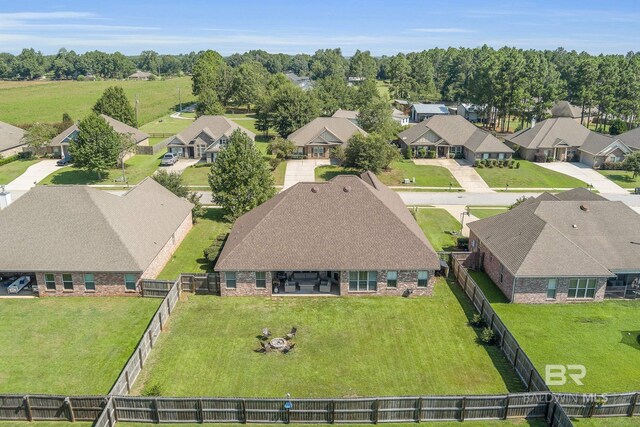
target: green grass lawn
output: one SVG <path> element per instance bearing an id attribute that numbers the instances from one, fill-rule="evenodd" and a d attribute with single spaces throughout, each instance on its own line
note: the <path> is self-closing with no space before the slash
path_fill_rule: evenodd
<path id="1" fill-rule="evenodd" d="M 196 166 L 190 166 L 183 171 L 182 176 L 183 183 L 188 186 L 208 186 L 208 174 L 211 167 L 205 166 L 194 167 Z M 286 162 L 282 161 L 272 173 L 275 185 L 284 185 L 284 178 L 286 170 Z"/>
<path id="2" fill-rule="evenodd" d="M 61 169 L 51 174 L 38 184 L 45 185 L 51 184 L 60 185 L 79 184 L 77 185 L 98 184 L 116 184 L 118 180 L 122 178 L 122 168 L 116 168 L 111 169 L 99 179 L 96 173 L 77 168 L 70 166 Z M 160 159 L 167 150 L 163 150 L 153 155 L 136 155 L 132 157 L 125 162 L 125 175 L 130 185 L 136 184 L 143 180 L 145 177 L 150 176 L 156 171 L 160 164 Z"/>
<path id="3" fill-rule="evenodd" d="M 165 115 L 158 119 L 156 119 L 140 127 L 140 131 L 141 130 L 147 133 L 159 133 L 176 134 L 180 132 L 185 129 L 193 123 L 193 120 L 179 119 L 173 118 L 169 115 Z M 159 139 L 163 140 L 164 138 Z"/>
<path id="4" fill-rule="evenodd" d="M 309 397 L 478 393 L 498 393 L 521 390 L 521 385 L 497 347 L 486 347 L 478 344 L 476 331 L 467 324 L 473 310 L 457 285 L 447 283 L 441 278 L 436 284 L 433 296 L 421 298 L 346 297 L 342 298 L 269 298 L 257 297 L 225 298 L 190 295 L 177 306 L 166 333 L 162 335 L 134 389 L 136 394 L 158 385 L 163 395 L 249 396 L 280 397 L 288 392 L 295 397 Z M 295 351 L 287 355 L 279 353 L 260 354 L 253 351 L 260 346 L 256 336 L 266 326 L 276 334 L 283 334 L 295 325 L 298 329 Z"/>
<path id="5" fill-rule="evenodd" d="M 454 250 L 457 245 L 457 237 L 449 232 L 460 232 L 460 222 L 444 209 L 436 208 L 419 208 L 416 214 L 416 220 L 436 251 L 445 251 Z"/>
<path id="6" fill-rule="evenodd" d="M 469 211 L 471 215 L 481 219 L 489 217 L 503 213 L 509 210 L 507 207 L 492 208 L 476 207 L 470 207 Z"/>
<path id="7" fill-rule="evenodd" d="M 515 426 L 544 427 L 548 426 L 545 422 L 538 420 L 509 419 L 507 420 L 500 420 L 464 421 L 464 423 L 456 422 L 438 422 L 434 424 L 427 424 L 435 427 L 506 427 Z M 50 423 L 52 424 L 38 422 L 36 426 L 34 423 L 20 423 L 14 427 L 59 427 L 62 425 L 71 427 L 72 426 L 85 427 L 80 423 Z M 159 424 L 129 423 L 120 421 L 116 424 L 120 427 L 157 427 Z M 402 427 L 415 426 L 415 423 L 388 423 L 384 422 L 384 427 Z M 203 424 L 168 424 L 162 423 L 162 427 L 183 427 L 200 426 Z M 362 427 L 364 424 L 350 424 L 341 422 L 339 425 L 345 427 Z M 238 424 L 222 424 L 216 423 L 216 427 L 231 427 L 238 426 Z M 273 424 L 263 424 L 251 423 L 251 426 L 262 427 L 273 426 Z M 639 424 L 612 424 L 616 427 L 629 426 L 634 426 Z M 9 426 L 0 421 L 0 427 Z"/>
<path id="8" fill-rule="evenodd" d="M 495 285 L 486 276 L 478 282 L 494 308 L 543 376 L 546 364 L 580 364 L 586 366 L 587 372 L 583 380 L 584 386 L 577 385 L 570 381 L 565 386 L 551 386 L 552 390 L 560 392 L 594 393 L 637 391 L 640 371 L 640 301 L 609 300 L 604 302 L 565 304 L 508 304 Z M 474 277 L 484 276 L 484 273 L 473 273 Z M 495 290 L 489 291 L 492 286 Z"/>
<path id="9" fill-rule="evenodd" d="M 380 95 L 381 98 L 385 100 L 389 100 L 391 99 L 389 90 L 390 84 L 388 82 L 380 80 L 376 80 L 376 86 Z"/>
<path id="10" fill-rule="evenodd" d="M 640 187 L 640 176 L 638 176 L 634 179 L 632 173 L 628 171 L 614 170 L 599 170 L 597 171 L 620 186 L 624 188 L 633 188 Z"/>
<path id="11" fill-rule="evenodd" d="M 604 426 L 609 427 L 636 427 L 640 426 L 640 416 L 635 416 L 631 418 L 627 417 L 592 418 L 578 418 L 572 419 L 573 424 L 580 427 L 600 427 Z"/>
<path id="12" fill-rule="evenodd" d="M 40 159 L 36 159 L 24 160 L 20 159 L 1 166 L 0 167 L 0 184 L 7 184 L 25 172 L 28 167 L 40 161 Z"/>
<path id="13" fill-rule="evenodd" d="M 392 186 L 402 186 L 408 189 L 415 187 L 439 187 L 448 188 L 450 184 L 454 187 L 459 187 L 459 184 L 447 169 L 439 166 L 423 165 L 417 165 L 411 161 L 402 160 L 394 162 L 390 165 L 390 168 L 377 174 L 377 176 L 384 184 Z M 358 170 L 332 165 L 330 166 L 320 166 L 315 169 L 315 173 L 316 181 L 326 181 L 340 174 L 359 174 Z M 413 177 L 417 178 L 415 184 L 406 185 L 402 184 L 402 179 L 407 178 L 412 179 Z"/>
<path id="14" fill-rule="evenodd" d="M 512 188 L 565 188 L 586 187 L 587 183 L 558 172 L 552 171 L 525 160 L 516 160 L 520 165 L 519 169 L 500 168 L 496 167 L 490 168 L 476 168 L 476 170 L 487 184 L 493 188 L 504 188 L 507 184 Z"/>
<path id="15" fill-rule="evenodd" d="M 183 77 L 165 80 L 145 81 L 87 81 L 83 82 L 71 81 L 27 82 L 0 82 L 0 120 L 16 125 L 37 122 L 60 122 L 63 112 L 68 112 L 74 120 L 79 120 L 88 114 L 96 101 L 107 87 L 115 85 L 123 87 L 132 105 L 137 94 L 139 101 L 139 123 L 144 124 L 175 110 L 179 102 L 178 87 L 182 92 L 183 105 L 196 99 L 191 95 L 191 77 Z"/>
<path id="16" fill-rule="evenodd" d="M 132 297 L 52 297 L 29 299 L 6 299 L 1 302 L 2 321 L 0 325 L 0 393 L 59 394 L 86 395 L 107 393 L 133 351 L 152 316 L 161 301 L 156 299 L 147 299 Z"/>
<path id="17" fill-rule="evenodd" d="M 222 220 L 222 211 L 218 209 L 207 209 L 204 217 L 199 219 L 185 238 L 170 260 L 159 275 L 159 279 L 174 280 L 180 273 L 195 272 L 201 273 L 212 271 L 212 267 L 204 257 L 203 251 L 213 243 L 215 238 L 221 233 L 230 231 L 231 224 L 227 223 Z"/>

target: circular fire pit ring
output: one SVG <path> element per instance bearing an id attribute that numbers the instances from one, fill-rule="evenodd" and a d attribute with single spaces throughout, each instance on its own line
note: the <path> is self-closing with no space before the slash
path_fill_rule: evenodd
<path id="1" fill-rule="evenodd" d="M 285 338 L 280 338 L 279 337 L 271 339 L 269 343 L 272 348 L 277 349 L 283 349 L 287 344 L 287 342 Z"/>

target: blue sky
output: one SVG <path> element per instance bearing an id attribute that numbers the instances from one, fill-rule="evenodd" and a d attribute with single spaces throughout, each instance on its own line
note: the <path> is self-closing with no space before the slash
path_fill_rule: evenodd
<path id="1" fill-rule="evenodd" d="M 368 50 L 377 55 L 414 51 L 435 47 L 474 47 L 486 44 L 496 47 L 507 45 L 523 48 L 552 49 L 560 47 L 593 53 L 623 53 L 640 48 L 640 0 L 580 1 L 541 0 L 535 1 L 456 0 L 452 1 L 348 0 L 243 0 L 205 1 L 201 0 L 107 1 L 96 0 L 24 1 L 0 0 L 0 52 L 18 53 L 23 47 L 32 47 L 45 53 L 55 53 L 61 46 L 81 52 L 94 49 L 131 54 L 150 49 L 163 53 L 182 53 L 212 48 L 224 55 L 253 49 L 289 53 L 311 53 L 320 48 L 340 47 L 347 56 L 357 49 Z"/>

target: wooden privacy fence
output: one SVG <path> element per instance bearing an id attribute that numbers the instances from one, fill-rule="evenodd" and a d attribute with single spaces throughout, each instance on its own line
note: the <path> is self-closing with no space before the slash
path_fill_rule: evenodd
<path id="1" fill-rule="evenodd" d="M 165 298 L 170 291 L 175 281 L 167 280 L 159 280 L 141 279 L 139 283 L 140 284 L 141 294 L 142 297 L 148 297 Z"/>
<path id="2" fill-rule="evenodd" d="M 73 422 L 76 421 L 94 421 L 102 412 L 108 400 L 103 396 L 81 396 L 77 397 L 44 395 L 0 395 L 0 420 L 45 421 L 60 420 Z"/>
<path id="3" fill-rule="evenodd" d="M 625 417 L 640 416 L 640 392 L 635 392 L 631 393 L 623 393 L 599 395 L 587 394 L 578 394 L 559 393 L 554 396 L 570 417 L 584 418 L 599 417 Z"/>
<path id="4" fill-rule="evenodd" d="M 110 391 L 108 395 L 126 395 L 130 393 L 132 385 L 144 367 L 144 363 L 148 357 L 179 299 L 180 290 L 179 281 L 175 281 L 166 295 L 141 338 L 137 346 Z"/>
<path id="5" fill-rule="evenodd" d="M 155 154 L 166 148 L 169 142 L 168 138 L 167 140 L 158 143 L 154 145 L 136 145 L 136 154 L 151 155 Z M 150 138 L 151 137 L 156 134 L 150 134 Z M 172 134 L 168 134 L 168 136 L 172 136 Z M 165 134 L 160 134 L 163 135 Z"/>
<path id="6" fill-rule="evenodd" d="M 216 272 L 212 273 L 182 273 L 178 279 L 180 282 L 181 290 L 184 291 L 202 295 L 206 294 L 211 295 L 220 295 L 220 286 L 219 273 Z"/>
<path id="7" fill-rule="evenodd" d="M 470 253 L 452 253 L 451 259 L 453 272 L 458 283 L 462 288 L 489 327 L 494 331 L 500 348 L 507 359 L 512 365 L 514 369 L 526 387 L 528 391 L 550 391 L 544 380 L 520 346 L 517 341 L 504 324 L 492 307 L 480 288 L 470 275 L 462 264 L 462 263 Z"/>

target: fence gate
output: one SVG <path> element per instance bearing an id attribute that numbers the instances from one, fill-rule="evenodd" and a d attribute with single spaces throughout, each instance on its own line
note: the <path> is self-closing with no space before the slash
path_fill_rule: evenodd
<path id="1" fill-rule="evenodd" d="M 215 273 L 201 274 L 182 273 L 180 277 L 181 285 L 183 291 L 186 291 L 201 295 L 220 295 L 220 285 L 219 274 L 214 272 Z"/>

